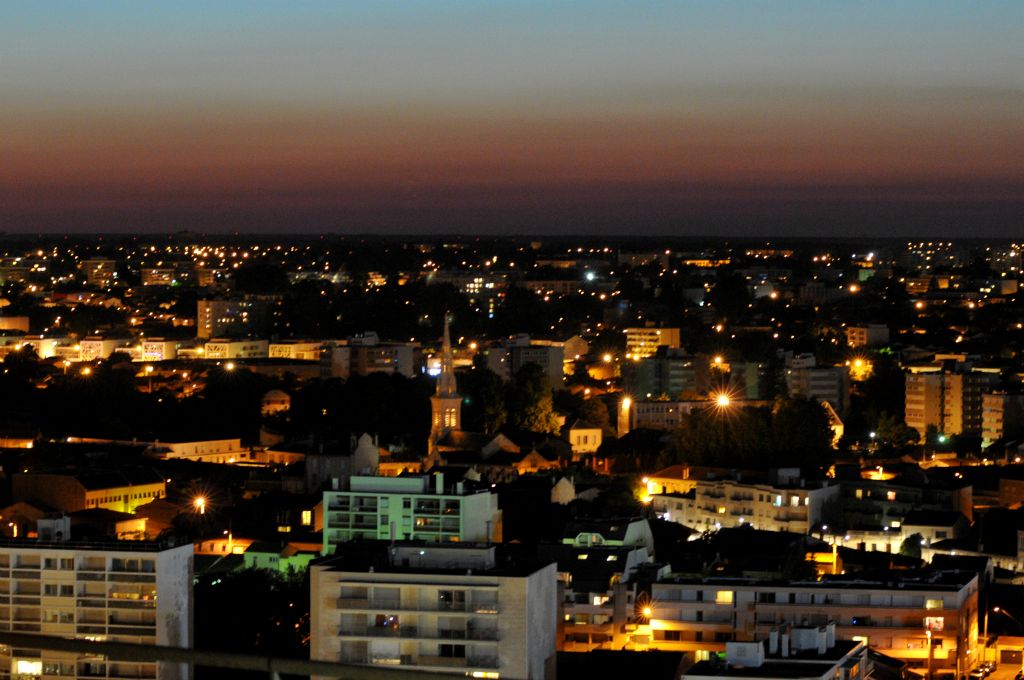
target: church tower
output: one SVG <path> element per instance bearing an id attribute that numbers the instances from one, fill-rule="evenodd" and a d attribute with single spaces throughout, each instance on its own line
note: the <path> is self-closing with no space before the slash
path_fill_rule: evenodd
<path id="1" fill-rule="evenodd" d="M 445 320 L 443 342 L 441 356 L 441 371 L 436 382 L 436 392 L 431 398 L 432 415 L 431 422 L 431 446 L 451 431 L 461 429 L 461 398 L 457 391 L 449 329 L 448 318 L 446 314 Z"/>

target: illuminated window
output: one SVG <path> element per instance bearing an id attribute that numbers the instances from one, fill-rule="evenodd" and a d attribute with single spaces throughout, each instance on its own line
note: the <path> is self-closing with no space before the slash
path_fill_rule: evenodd
<path id="1" fill-rule="evenodd" d="M 301 514 L 301 521 L 302 525 L 306 526 L 310 526 L 312 523 L 312 510 L 303 510 Z"/>
<path id="2" fill-rule="evenodd" d="M 936 599 L 926 599 L 925 604 L 925 609 L 942 609 L 944 605 L 943 599 L 938 598 Z"/>
<path id="3" fill-rule="evenodd" d="M 718 604 L 729 604 L 733 603 L 734 599 L 734 592 L 721 590 L 716 592 L 715 601 Z"/>
<path id="4" fill-rule="evenodd" d="M 894 491 L 888 491 L 886 495 L 888 501 L 895 501 L 896 499 L 896 492 Z"/>

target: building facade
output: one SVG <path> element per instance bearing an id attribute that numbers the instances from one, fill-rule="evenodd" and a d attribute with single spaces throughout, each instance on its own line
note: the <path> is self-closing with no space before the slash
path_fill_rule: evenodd
<path id="1" fill-rule="evenodd" d="M 136 541 L 100 546 L 84 543 L 0 540 L 0 628 L 14 632 L 188 648 L 192 646 L 192 544 L 171 548 Z M 75 653 L 0 647 L 0 669 L 8 669 L 12 678 L 58 677 L 63 678 L 153 678 L 161 680 L 185 680 L 192 675 L 185 664 L 126 662 Z"/>
<path id="2" fill-rule="evenodd" d="M 311 565 L 311 655 L 312 659 L 462 674 L 473 677 L 531 680 L 554 679 L 557 602 L 556 565 L 508 567 L 497 565 L 494 547 L 397 545 L 389 549 L 385 546 L 386 561 L 363 559 L 355 550 L 334 558 L 326 558 Z"/>

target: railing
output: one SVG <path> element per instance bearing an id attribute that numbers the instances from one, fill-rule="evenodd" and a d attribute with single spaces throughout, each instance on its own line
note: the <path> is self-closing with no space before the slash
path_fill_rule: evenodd
<path id="1" fill-rule="evenodd" d="M 472 604 L 458 603 L 435 603 L 403 602 L 399 600 L 389 599 L 347 598 L 336 598 L 335 603 L 337 609 L 357 609 L 391 611 L 408 611 L 438 613 L 448 612 L 457 613 L 484 614 L 489 615 L 498 614 L 500 610 L 497 603 L 476 603 Z"/>

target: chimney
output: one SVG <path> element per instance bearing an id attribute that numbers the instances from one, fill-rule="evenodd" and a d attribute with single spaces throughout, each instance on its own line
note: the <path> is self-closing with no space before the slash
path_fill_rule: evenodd
<path id="1" fill-rule="evenodd" d="M 785 658 L 790 656 L 790 637 L 788 631 L 782 633 L 781 638 L 781 650 L 780 655 Z"/>
<path id="2" fill-rule="evenodd" d="M 778 628 L 773 627 L 770 631 L 769 638 L 769 654 L 773 656 L 777 655 L 779 651 L 779 633 Z"/>

